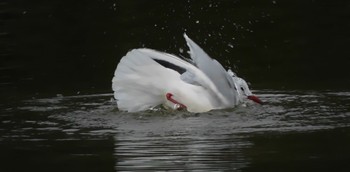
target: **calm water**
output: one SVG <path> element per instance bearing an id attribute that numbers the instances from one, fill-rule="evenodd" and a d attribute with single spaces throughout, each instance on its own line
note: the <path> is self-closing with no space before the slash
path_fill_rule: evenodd
<path id="1" fill-rule="evenodd" d="M 344 0 L 331 1 L 323 0 L 169 0 L 73 0 L 1 0 L 0 5 L 0 172 L 27 171 L 134 171 L 138 170 L 161 171 L 324 171 L 350 171 L 350 79 L 348 69 L 350 65 L 350 23 L 350 1 Z M 256 94 L 267 103 L 262 106 L 250 104 L 232 109 L 214 111 L 198 114 L 157 110 L 132 114 L 119 112 L 112 97 L 111 79 L 119 59 L 133 48 L 147 47 L 187 57 L 187 47 L 182 36 L 184 32 L 227 68 L 231 68 L 250 83 Z"/>
<path id="2" fill-rule="evenodd" d="M 141 170 L 220 171 L 287 171 L 347 171 L 350 167 L 348 163 L 350 156 L 350 92 L 334 92 L 257 90 L 257 94 L 268 103 L 262 106 L 253 104 L 249 104 L 232 109 L 214 111 L 206 113 L 197 114 L 159 110 L 140 113 L 124 113 L 117 110 L 111 94 L 63 96 L 41 99 L 31 99 L 11 104 L 1 110 L 1 131 L 0 144 L 2 169 L 6 171 L 38 170 L 43 171 L 127 171 Z"/>

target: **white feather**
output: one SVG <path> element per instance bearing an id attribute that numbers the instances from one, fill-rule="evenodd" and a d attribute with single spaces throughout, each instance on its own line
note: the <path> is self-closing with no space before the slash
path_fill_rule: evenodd
<path id="1" fill-rule="evenodd" d="M 180 58 L 170 54 L 164 53 L 149 49 L 135 49 L 129 52 L 120 60 L 112 80 L 112 87 L 114 91 L 114 95 L 120 110 L 133 112 L 146 110 L 161 104 L 171 108 L 180 106 L 173 101 L 168 100 L 166 97 L 167 93 L 172 93 L 173 99 L 186 106 L 186 109 L 191 112 L 203 112 L 215 109 L 233 107 L 241 102 L 244 92 L 246 96 L 252 94 L 244 80 L 239 78 L 230 71 L 226 72 L 220 63 L 210 57 L 195 43 L 185 34 L 185 38 L 190 49 L 190 52 L 194 65 Z M 244 87 L 247 91 L 240 93 L 239 87 Z"/>
<path id="2" fill-rule="evenodd" d="M 190 50 L 190 54 L 193 61 L 198 68 L 210 78 L 215 85 L 218 90 L 219 93 L 224 97 L 222 102 L 222 106 L 226 107 L 230 107 L 233 105 L 237 105 L 237 98 L 236 100 L 237 95 L 234 89 L 234 84 L 231 78 L 223 67 L 220 63 L 213 59 L 200 47 L 185 34 L 184 34 L 188 47 L 189 45 Z"/>
<path id="3" fill-rule="evenodd" d="M 193 112 L 202 112 L 207 111 L 213 108 L 211 97 L 205 87 L 190 84 L 182 80 L 179 73 L 173 70 L 166 68 L 155 62 L 152 58 L 164 59 L 166 56 L 168 61 L 173 61 L 180 60 L 179 64 L 185 62 L 174 56 L 148 49 L 134 49 L 122 58 L 116 69 L 114 78 L 112 80 L 112 87 L 114 91 L 114 95 L 119 109 L 131 112 L 142 111 L 161 104 L 169 104 L 169 102 L 164 95 L 169 92 L 173 94 L 175 99 L 187 106 L 187 110 Z M 187 66 L 185 63 L 181 66 Z"/>

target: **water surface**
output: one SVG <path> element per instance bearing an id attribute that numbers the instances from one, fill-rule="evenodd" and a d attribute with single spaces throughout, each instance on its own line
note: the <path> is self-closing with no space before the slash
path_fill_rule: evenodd
<path id="1" fill-rule="evenodd" d="M 56 0 L 45 1 L 11 0 L 1 0 L 0 5 L 0 172 L 25 171 L 134 171 L 138 170 L 163 171 L 344 171 L 350 171 L 350 125 L 350 82 L 348 68 L 350 64 L 348 46 L 350 42 L 349 30 L 350 6 L 347 0 L 328 1 L 320 0 L 215 0 L 169 0 L 165 1 L 153 0 L 142 1 L 124 0 L 76 0 L 72 1 Z M 250 83 L 256 94 L 267 103 L 262 106 L 251 104 L 230 109 L 211 111 L 207 113 L 194 114 L 181 111 L 150 111 L 132 114 L 118 111 L 111 92 L 111 79 L 120 58 L 133 48 L 146 47 L 182 56 L 188 57 L 186 44 L 182 36 L 184 31 L 212 57 L 216 59 L 226 68 L 230 68 Z"/>
<path id="2" fill-rule="evenodd" d="M 318 91 L 293 91 L 257 90 L 255 91 L 267 104 L 262 106 L 254 104 L 248 104 L 231 109 L 219 110 L 196 114 L 182 111 L 151 110 L 146 112 L 130 113 L 118 111 L 111 94 L 105 94 L 66 96 L 59 95 L 50 98 L 25 100 L 5 107 L 1 112 L 1 156 L 2 168 L 6 171 L 18 171 L 28 169 L 41 171 L 132 171 L 139 170 L 220 171 L 259 171 L 263 169 L 274 171 L 344 171 L 349 168 L 348 161 L 350 157 L 350 132 L 350 92 Z"/>

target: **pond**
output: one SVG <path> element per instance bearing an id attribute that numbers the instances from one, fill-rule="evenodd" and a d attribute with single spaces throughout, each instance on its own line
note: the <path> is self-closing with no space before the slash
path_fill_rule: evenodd
<path id="1" fill-rule="evenodd" d="M 170 0 L 165 2 L 157 0 L 92 0 L 88 1 L 40 0 L 3 0 L 0 4 L 0 172 L 26 171 L 238 171 L 350 171 L 350 81 L 348 68 L 350 64 L 348 46 L 350 42 L 349 32 L 350 4 L 345 0 L 334 1 L 312 0 L 264 0 L 259 2 L 250 0 Z M 254 93 L 267 103 L 261 106 L 256 104 L 244 104 L 231 109 L 215 110 L 204 113 L 193 113 L 157 109 L 136 113 L 127 113 L 118 110 L 111 88 L 111 80 L 119 60 L 129 51 L 135 48 L 146 47 L 188 58 L 186 43 L 182 36 L 185 32 L 212 57 L 216 59 L 226 68 L 230 68 L 249 83 Z"/>
<path id="2" fill-rule="evenodd" d="M 259 171 L 264 168 L 270 171 L 345 171 L 349 168 L 350 142 L 350 92 L 335 92 L 255 90 L 258 95 L 268 103 L 262 106 L 254 104 L 242 105 L 233 109 L 219 110 L 196 114 L 182 111 L 170 111 L 162 109 L 157 109 L 139 113 L 119 112 L 111 94 L 81 95 L 67 97 L 60 95 L 50 98 L 24 100 L 11 105 L 1 111 L 1 156 L 2 168 L 11 171 L 21 171 L 29 169 L 47 171 L 114 171 L 132 171 L 141 170 L 160 171 L 164 170 L 197 171 Z"/>

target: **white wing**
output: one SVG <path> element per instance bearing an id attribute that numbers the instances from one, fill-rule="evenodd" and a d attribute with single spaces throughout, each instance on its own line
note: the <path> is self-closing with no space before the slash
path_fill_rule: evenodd
<path id="1" fill-rule="evenodd" d="M 192 64 L 174 55 L 169 54 L 149 49 L 139 49 L 139 51 L 141 51 L 149 56 L 166 67 L 170 68 L 174 70 L 175 70 L 181 74 L 180 78 L 184 81 L 190 84 L 191 84 L 204 87 L 209 93 L 213 99 L 212 103 L 214 107 L 218 108 L 222 108 L 222 103 L 226 101 L 226 99 L 222 94 L 217 88 L 214 82 L 201 70 Z"/>
<path id="2" fill-rule="evenodd" d="M 114 91 L 114 95 L 118 105 L 119 109 L 131 112 L 140 111 L 146 110 L 150 108 L 158 105 L 163 102 L 164 93 L 163 88 L 167 87 L 163 81 L 162 83 L 162 79 L 172 77 L 173 74 L 171 72 L 165 73 L 163 68 L 158 64 L 150 58 L 143 53 L 136 49 L 129 52 L 121 59 L 118 65 L 112 80 L 112 87 Z M 150 85 L 152 87 L 150 90 Z"/>
<path id="3" fill-rule="evenodd" d="M 231 78 L 221 64 L 215 60 L 211 58 L 194 42 L 185 34 L 184 35 L 184 36 L 190 49 L 190 54 L 192 59 L 195 64 L 213 83 L 217 89 L 220 93 L 220 94 L 224 96 L 224 100 L 223 102 L 224 106 L 229 107 L 237 104 L 237 93 L 235 90 L 235 86 Z"/>
<path id="4" fill-rule="evenodd" d="M 142 111 L 161 104 L 165 102 L 165 94 L 170 89 L 182 89 L 182 92 L 187 94 L 188 98 L 194 98 L 182 101 L 187 105 L 200 106 L 204 99 L 210 101 L 210 105 L 207 103 L 203 103 L 204 109 L 221 108 L 221 99 L 223 99 L 222 95 L 218 93 L 217 89 L 211 80 L 201 71 L 196 67 L 189 63 L 173 55 L 149 49 L 134 49 L 126 54 L 121 60 L 116 69 L 114 78 L 112 80 L 112 86 L 118 106 L 121 110 L 130 111 L 128 112 Z M 201 89 L 201 93 L 197 91 Z M 192 84 L 195 86 L 190 86 Z"/>

